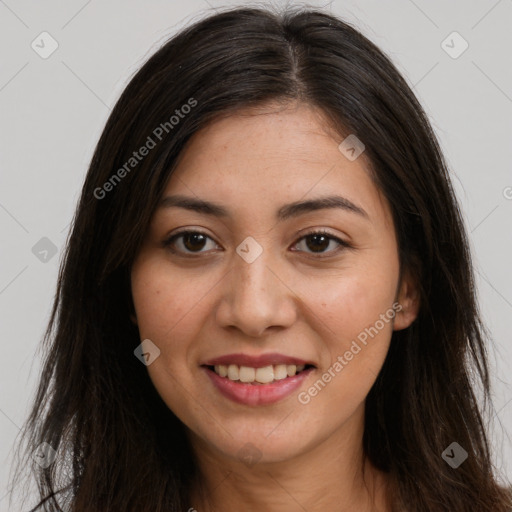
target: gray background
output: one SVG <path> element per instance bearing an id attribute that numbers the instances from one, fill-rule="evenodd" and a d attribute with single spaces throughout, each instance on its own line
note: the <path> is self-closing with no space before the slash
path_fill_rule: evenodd
<path id="1" fill-rule="evenodd" d="M 31 2 L 20 0 L 0 1 L 0 223 L 3 243 L 0 253 L 0 309 L 2 334 L 0 366 L 0 511 L 8 510 L 7 485 L 13 444 L 26 415 L 40 369 L 40 354 L 37 350 L 48 318 L 54 293 L 60 257 L 79 192 L 94 147 L 112 106 L 133 73 L 168 37 L 184 26 L 223 6 L 239 5 L 243 2 L 217 2 L 213 0 L 164 1 L 88 0 Z M 473 250 L 482 312 L 494 342 L 489 350 L 493 378 L 495 415 L 491 419 L 496 464 L 507 478 L 512 480 L 512 347 L 510 341 L 512 306 L 512 232 L 511 228 L 512 206 L 512 0 L 449 1 L 399 0 L 384 2 L 373 0 L 310 2 L 311 6 L 322 6 L 352 23 L 390 55 L 413 88 L 428 113 L 447 158 L 470 236 Z M 38 36 L 45 30 L 58 42 L 58 49 L 45 60 L 31 47 L 31 43 L 50 49 L 50 40 Z M 470 46 L 459 57 L 453 58 L 464 46 L 451 32 L 457 31 Z M 50 242 L 55 246 L 56 254 L 43 252 Z"/>

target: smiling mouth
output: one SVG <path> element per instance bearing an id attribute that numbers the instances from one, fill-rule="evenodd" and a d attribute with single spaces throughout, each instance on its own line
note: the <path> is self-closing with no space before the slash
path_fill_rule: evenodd
<path id="1" fill-rule="evenodd" d="M 231 381 L 251 385 L 263 385 L 278 382 L 295 376 L 306 370 L 313 368 L 315 366 L 308 364 L 304 365 L 286 364 L 279 364 L 256 368 L 245 366 L 241 366 L 234 364 L 228 365 L 206 365 L 204 366 L 219 376 Z"/>

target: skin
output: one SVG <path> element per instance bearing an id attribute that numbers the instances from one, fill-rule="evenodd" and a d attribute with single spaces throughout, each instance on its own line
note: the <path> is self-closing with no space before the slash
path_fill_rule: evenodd
<path id="1" fill-rule="evenodd" d="M 342 138 L 329 130 L 321 112 L 301 103 L 278 108 L 272 105 L 218 120 L 194 135 L 182 153 L 178 167 L 169 180 L 163 197 L 178 193 L 219 203 L 231 213 L 225 219 L 176 207 L 157 209 L 132 268 L 131 281 L 136 321 L 142 340 L 148 338 L 160 348 L 160 356 L 147 367 L 152 382 L 166 404 L 184 422 L 203 477 L 193 486 L 190 506 L 200 511 L 231 510 L 289 512 L 303 509 L 312 512 L 329 510 L 390 511 L 387 477 L 363 459 L 362 444 L 365 400 L 386 357 L 393 330 L 405 329 L 414 321 L 418 310 L 416 287 L 406 272 L 400 283 L 398 249 L 389 205 L 371 180 L 365 153 L 352 162 L 337 149 Z M 261 406 L 240 405 L 219 394 L 199 364 L 212 357 L 239 352 L 254 354 L 277 352 L 315 362 L 316 367 L 297 392 L 274 404 Z M 372 325 L 398 301 L 402 308 L 307 405 L 298 402 L 298 392 L 305 391 L 344 354 L 364 329 Z M 335 194 L 345 197 L 364 210 L 368 218 L 339 208 L 323 209 L 277 222 L 275 214 L 283 204 Z M 161 243 L 179 228 L 198 230 L 209 236 L 204 243 L 178 238 L 174 243 L 175 254 Z M 235 250 L 250 235 L 263 248 L 260 257 L 248 264 Z M 352 245 L 348 250 L 329 238 L 317 253 L 307 232 L 321 228 Z M 253 466 L 243 462 L 237 452 L 249 442 L 256 447 L 261 458 Z"/>

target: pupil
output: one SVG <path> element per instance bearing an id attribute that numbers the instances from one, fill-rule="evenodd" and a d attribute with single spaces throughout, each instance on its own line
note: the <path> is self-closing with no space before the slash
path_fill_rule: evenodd
<path id="1" fill-rule="evenodd" d="M 205 241 L 205 237 L 201 234 L 195 233 L 189 233 L 184 235 L 184 244 L 187 249 L 192 251 L 195 250 L 199 250 L 203 248 L 204 246 Z M 193 244 L 197 242 L 197 238 L 203 239 L 199 242 L 199 246 Z M 193 239 L 196 238 L 196 240 Z"/>
<path id="2" fill-rule="evenodd" d="M 322 250 L 327 248 L 329 244 L 329 238 L 323 235 L 311 235 L 313 236 L 307 238 L 309 238 L 309 240 L 313 240 L 313 239 L 317 241 L 321 238 L 323 240 L 319 244 L 315 243 L 311 244 L 307 243 L 309 249 L 310 249 L 316 252 L 321 252 L 316 249 L 318 249 Z"/>

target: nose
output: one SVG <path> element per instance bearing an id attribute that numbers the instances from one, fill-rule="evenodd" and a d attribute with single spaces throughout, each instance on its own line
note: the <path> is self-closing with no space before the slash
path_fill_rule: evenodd
<path id="1" fill-rule="evenodd" d="M 266 255 L 270 252 L 264 250 L 262 254 L 250 264 L 236 254 L 234 255 L 232 267 L 223 280 L 222 297 L 217 309 L 216 318 L 218 325 L 225 328 L 235 328 L 251 337 L 259 337 L 270 328 L 283 328 L 290 327 L 296 321 L 297 309 L 296 304 L 297 296 L 286 283 L 285 275 L 280 275 L 278 264 Z"/>

